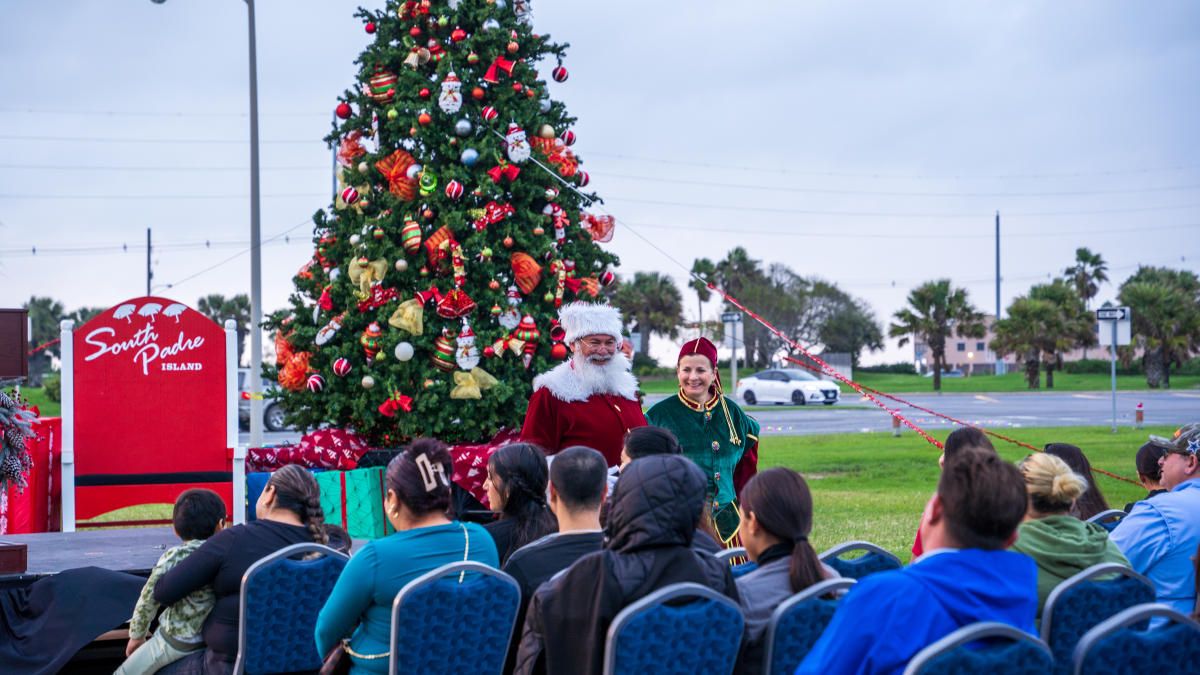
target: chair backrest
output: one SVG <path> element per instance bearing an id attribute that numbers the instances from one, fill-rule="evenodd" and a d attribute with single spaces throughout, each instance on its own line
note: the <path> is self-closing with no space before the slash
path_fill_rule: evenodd
<path id="1" fill-rule="evenodd" d="M 1053 667 L 1053 658 L 1049 647 L 1039 639 L 1007 624 L 996 622 L 978 622 L 962 627 L 919 651 L 910 661 L 904 671 L 904 675 L 934 675 L 956 673 L 985 672 L 989 675 L 1030 674 L 1042 675 Z"/>
<path id="2" fill-rule="evenodd" d="M 313 543 L 303 543 L 289 546 L 264 557 L 249 567 L 242 578 L 239 610 L 238 651 L 234 668 L 235 674 L 279 673 L 319 669 L 324 656 L 317 652 L 313 637 L 317 618 L 349 557 L 329 547 Z M 301 559 L 306 553 L 320 556 Z"/>
<path id="3" fill-rule="evenodd" d="M 502 673 L 520 604 L 520 587 L 512 577 L 503 572 L 477 562 L 465 561 L 445 565 L 422 575 L 411 581 L 398 592 L 392 606 L 389 670 L 390 675 L 404 673 Z"/>
<path id="4" fill-rule="evenodd" d="M 765 651 L 763 672 L 769 675 L 789 674 L 794 672 L 828 625 L 834 614 L 841 596 L 856 583 L 854 579 L 830 579 L 813 585 L 795 594 L 780 604 L 774 611 L 769 621 L 764 638 Z M 826 597 L 832 593 L 834 597 Z"/>
<path id="5" fill-rule="evenodd" d="M 697 673 L 731 673 L 734 668 L 743 633 L 744 621 L 740 608 L 734 601 L 707 587 L 694 583 L 679 583 L 664 587 L 625 607 L 614 619 L 607 632 L 603 673 L 607 675 L 627 675 L 647 673 L 658 675 L 693 675 Z M 678 603 L 691 599 L 686 605 Z"/>
<path id="6" fill-rule="evenodd" d="M 1087 632 L 1080 640 L 1073 654 L 1073 672 L 1077 674 L 1097 672 L 1114 673 L 1171 673 L 1194 672 L 1200 662 L 1200 623 L 1163 604 L 1148 603 L 1126 609 L 1105 620 Z M 1151 630 L 1139 630 L 1135 627 L 1157 617 L 1167 618 L 1168 623 Z"/>
<path id="7" fill-rule="evenodd" d="M 748 554 L 744 547 L 733 547 L 735 548 L 724 549 L 713 554 L 718 560 L 732 564 L 732 561 L 738 558 L 746 558 Z"/>
<path id="8" fill-rule="evenodd" d="M 1154 601 L 1155 589 L 1150 581 L 1126 566 L 1112 563 L 1105 563 L 1092 566 L 1063 581 L 1048 596 L 1043 610 L 1040 629 L 1041 637 L 1050 647 L 1055 658 L 1055 671 L 1061 673 L 1070 673 L 1073 652 L 1081 637 L 1089 630 L 1105 619 L 1127 608 Z"/>
<path id="9" fill-rule="evenodd" d="M 837 545 L 821 554 L 820 560 L 834 569 L 844 578 L 860 579 L 877 572 L 892 570 L 901 568 L 902 564 L 899 558 L 890 552 L 874 544 L 864 541 L 851 541 Z M 865 555 L 851 559 L 844 559 L 839 556 L 856 551 L 866 551 Z"/>
<path id="10" fill-rule="evenodd" d="M 735 579 L 754 571 L 758 568 L 758 564 L 753 561 L 747 561 L 743 563 L 735 565 L 730 570 L 732 575 Z"/>
<path id="11" fill-rule="evenodd" d="M 1087 522 L 1097 524 L 1103 527 L 1110 532 L 1112 531 L 1127 514 L 1122 510 L 1114 509 L 1111 509 L 1098 513 L 1087 519 Z"/>

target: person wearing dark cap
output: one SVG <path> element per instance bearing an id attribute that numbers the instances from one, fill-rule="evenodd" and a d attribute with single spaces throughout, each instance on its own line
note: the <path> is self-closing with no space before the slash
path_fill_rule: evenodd
<path id="1" fill-rule="evenodd" d="M 736 546 L 740 518 L 737 507 L 737 490 L 754 475 L 757 463 L 759 424 L 723 393 L 717 366 L 717 349 L 711 341 L 703 337 L 684 343 L 677 361 L 678 393 L 657 403 L 646 414 L 651 424 L 668 429 L 677 437 L 685 455 L 697 464 L 705 474 L 707 485 L 706 511 L 724 546 Z"/>
<path id="2" fill-rule="evenodd" d="M 1165 454 L 1165 449 L 1152 442 L 1147 442 L 1139 448 L 1135 456 L 1135 462 L 1139 483 L 1149 492 L 1143 500 L 1148 500 L 1167 491 L 1161 484 L 1161 468 L 1158 464 Z M 1130 502 L 1125 505 L 1124 510 L 1128 514 L 1137 502 Z"/>

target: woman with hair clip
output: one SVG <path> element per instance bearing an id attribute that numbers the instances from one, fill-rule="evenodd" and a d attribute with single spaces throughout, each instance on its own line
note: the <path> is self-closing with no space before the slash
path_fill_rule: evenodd
<path id="1" fill-rule="evenodd" d="M 320 654 L 327 654 L 340 642 L 351 662 L 350 673 L 387 673 L 388 665 L 392 604 L 398 592 L 409 582 L 421 575 L 449 563 L 471 561 L 498 568 L 496 549 L 486 531 L 478 524 L 453 521 L 446 516 L 451 500 L 450 481 L 452 461 L 446 445 L 433 439 L 416 439 L 388 464 L 385 477 L 387 492 L 385 502 L 386 516 L 397 532 L 371 541 L 354 554 L 340 575 L 317 620 L 314 637 Z"/>
<path id="2" fill-rule="evenodd" d="M 743 488 L 740 507 L 742 513 L 741 538 L 750 559 L 759 565 L 756 569 L 736 580 L 745 622 L 745 635 L 737 673 L 760 673 L 763 665 L 763 636 L 770 617 L 778 605 L 792 595 L 828 578 L 838 578 L 837 572 L 822 564 L 809 541 L 812 525 L 813 508 L 810 490 L 800 474 L 790 469 L 780 467 L 767 470 L 753 477 Z"/>
<path id="3" fill-rule="evenodd" d="M 484 526 L 494 540 L 502 564 L 519 548 L 544 536 L 558 531 L 558 524 L 546 501 L 549 475 L 546 457 L 541 448 L 531 443 L 515 443 L 497 449 L 489 458 L 485 486 L 491 510 L 499 515 L 499 519 Z"/>
<path id="4" fill-rule="evenodd" d="M 667 428 L 677 437 L 685 455 L 699 466 L 707 478 L 706 512 L 724 547 L 738 546 L 737 536 L 740 520 L 737 508 L 737 488 L 753 474 L 757 461 L 759 424 L 723 393 L 717 366 L 717 349 L 711 341 L 703 337 L 684 343 L 677 361 L 678 393 L 657 403 L 645 415 L 652 425 Z"/>
<path id="5" fill-rule="evenodd" d="M 263 557 L 293 544 L 313 542 L 325 544 L 327 540 L 318 486 L 311 473 L 297 465 L 287 465 L 273 472 L 255 506 L 257 520 L 218 532 L 162 577 L 155 587 L 154 599 L 163 606 L 173 604 L 201 587 L 211 585 L 216 597 L 216 604 L 204 622 L 203 633 L 206 649 L 185 657 L 164 669 L 159 673 L 231 673 L 237 652 L 241 580 L 248 568 Z"/>

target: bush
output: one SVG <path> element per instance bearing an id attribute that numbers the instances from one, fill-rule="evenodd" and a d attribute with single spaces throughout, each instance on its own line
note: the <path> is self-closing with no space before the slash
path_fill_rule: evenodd
<path id="1" fill-rule="evenodd" d="M 1177 369 L 1173 370 L 1172 374 L 1189 375 L 1200 375 L 1200 357 L 1194 357 L 1184 362 L 1182 366 Z"/>
<path id="2" fill-rule="evenodd" d="M 1097 374 L 1106 375 L 1111 373 L 1111 361 L 1106 359 L 1080 359 L 1082 360 L 1064 362 L 1062 371 L 1071 374 Z M 1128 366 L 1123 366 L 1118 360 L 1117 375 L 1144 375 L 1139 359 Z"/>
<path id="3" fill-rule="evenodd" d="M 855 370 L 859 372 L 894 374 L 903 374 L 916 375 L 917 373 L 914 365 L 909 362 L 899 362 L 901 363 L 884 364 L 872 366 L 858 366 Z"/>
<path id="4" fill-rule="evenodd" d="M 645 354 L 635 352 L 633 360 L 633 371 L 636 376 L 641 377 L 667 376 L 673 374 L 672 370 L 660 367 L 656 360 Z"/>
<path id="5" fill-rule="evenodd" d="M 61 402 L 61 375 L 57 373 L 45 375 L 42 381 L 45 393 L 48 399 L 54 402 Z"/>

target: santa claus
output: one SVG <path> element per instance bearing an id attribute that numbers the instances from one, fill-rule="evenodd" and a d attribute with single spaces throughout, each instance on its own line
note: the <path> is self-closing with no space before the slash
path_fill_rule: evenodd
<path id="1" fill-rule="evenodd" d="M 637 382 L 632 374 L 630 360 L 620 351 L 622 322 L 617 309 L 608 305 L 578 302 L 562 307 L 559 318 L 565 332 L 564 341 L 574 350 L 570 359 L 534 379 L 533 390 L 521 434 L 521 440 L 538 444 L 550 455 L 570 446 L 582 445 L 594 448 L 604 455 L 610 467 L 619 465 L 625 435 L 630 429 L 648 425 L 637 398 Z"/>

